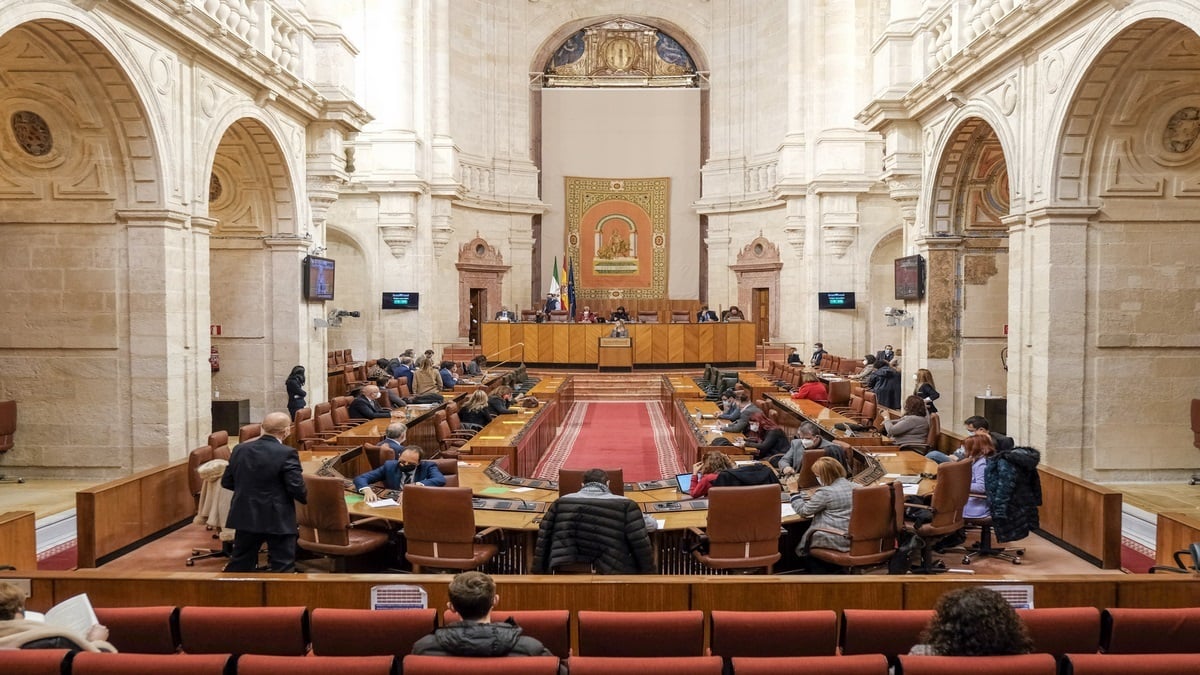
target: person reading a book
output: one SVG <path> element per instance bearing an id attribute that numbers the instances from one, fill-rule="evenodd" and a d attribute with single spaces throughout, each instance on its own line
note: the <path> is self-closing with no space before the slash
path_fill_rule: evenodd
<path id="1" fill-rule="evenodd" d="M 71 651 L 108 652 L 117 652 L 116 648 L 106 641 L 110 632 L 105 626 L 95 623 L 87 630 L 86 635 L 81 635 L 55 621 L 53 608 L 48 614 L 45 622 L 26 618 L 24 603 L 26 596 L 24 590 L 12 583 L 0 582 L 0 649 L 67 649 Z"/>

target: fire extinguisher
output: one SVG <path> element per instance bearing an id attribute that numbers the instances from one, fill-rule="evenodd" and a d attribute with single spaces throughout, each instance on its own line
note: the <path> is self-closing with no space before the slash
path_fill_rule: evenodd
<path id="1" fill-rule="evenodd" d="M 210 349 L 210 357 L 211 373 L 217 373 L 220 371 L 220 358 L 217 346 L 213 345 Z"/>

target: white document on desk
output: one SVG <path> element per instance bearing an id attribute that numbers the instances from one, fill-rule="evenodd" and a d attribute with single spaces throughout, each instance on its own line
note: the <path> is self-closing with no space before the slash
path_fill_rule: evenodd
<path id="1" fill-rule="evenodd" d="M 781 504 L 781 517 L 785 517 L 784 518 L 797 515 L 796 511 L 792 507 L 790 503 Z"/>
<path id="2" fill-rule="evenodd" d="M 509 492 L 518 493 L 528 492 L 534 490 L 534 488 L 528 487 L 520 487 L 518 488 L 514 488 L 509 490 Z"/>
<path id="3" fill-rule="evenodd" d="M 902 484 L 903 494 L 907 496 L 910 495 L 917 495 L 919 486 L 918 484 Z"/>
<path id="4" fill-rule="evenodd" d="M 381 499 L 369 502 L 365 502 L 369 507 L 376 508 L 391 506 L 399 506 L 399 503 L 395 499 L 389 498 Z"/>

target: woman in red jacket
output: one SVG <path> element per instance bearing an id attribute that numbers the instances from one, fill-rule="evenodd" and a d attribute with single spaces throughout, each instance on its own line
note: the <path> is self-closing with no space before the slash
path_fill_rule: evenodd
<path id="1" fill-rule="evenodd" d="M 815 372 L 811 371 L 807 371 L 803 373 L 801 386 L 795 391 L 791 395 L 793 399 L 809 399 L 827 406 L 828 402 L 828 394 L 825 386 L 818 378 Z"/>
<path id="2" fill-rule="evenodd" d="M 701 462 L 697 462 L 693 468 L 693 477 L 689 495 L 694 498 L 700 498 L 706 496 L 713 482 L 722 471 L 734 468 L 734 464 L 728 456 L 719 451 L 711 451 L 706 454 Z"/>

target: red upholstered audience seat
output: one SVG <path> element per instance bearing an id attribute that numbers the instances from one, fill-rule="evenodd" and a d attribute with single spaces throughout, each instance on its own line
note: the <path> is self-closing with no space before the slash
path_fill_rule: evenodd
<path id="1" fill-rule="evenodd" d="M 71 675 L 161 675 L 167 673 L 174 675 L 224 675 L 232 658 L 229 654 L 155 654 L 78 652 L 74 657 L 70 669 Z"/>
<path id="2" fill-rule="evenodd" d="M 27 650 L 4 650 L 0 658 L 0 663 L 4 672 L 22 673 L 24 675 L 59 675 L 64 672 L 64 662 L 67 658 L 69 651 L 64 649 L 48 650 L 33 649 Z"/>
<path id="3" fill-rule="evenodd" d="M 175 654 L 178 650 L 178 608 L 170 606 L 150 606 L 152 607 L 94 608 L 100 624 L 106 626 L 109 631 L 109 642 L 121 651 L 143 654 Z"/>
<path id="4" fill-rule="evenodd" d="M 1058 656 L 1070 653 L 1094 653 L 1099 650 L 1101 631 L 1100 611 L 1093 607 L 1018 609 L 1017 613 L 1025 623 L 1034 642 L 1034 652 L 1047 653 Z"/>
<path id="5" fill-rule="evenodd" d="M 834 656 L 837 652 L 837 614 L 831 610 L 761 612 L 712 610 L 711 617 L 710 653 L 724 658 L 789 656 L 794 657 L 817 656 Z"/>
<path id="6" fill-rule="evenodd" d="M 933 610 L 860 610 L 846 609 L 843 613 L 841 644 L 843 655 L 872 654 L 883 654 L 889 658 L 908 653 L 914 645 L 919 643 L 919 636 L 933 615 Z"/>
<path id="7" fill-rule="evenodd" d="M 888 659 L 879 653 L 870 655 L 790 657 L 735 657 L 732 661 L 734 675 L 782 675 L 788 673 L 843 675 L 887 675 L 889 667 Z"/>
<path id="8" fill-rule="evenodd" d="M 1057 675 L 1057 662 L 1053 655 L 1047 654 L 1027 654 L 1012 656 L 986 656 L 964 657 L 900 655 L 898 675 L 1015 675 Z"/>
<path id="9" fill-rule="evenodd" d="M 247 654 L 238 658 L 236 671 L 238 675 L 376 675 L 392 675 L 395 671 L 395 656 L 324 657 L 318 656 L 273 656 L 254 654 Z"/>
<path id="10" fill-rule="evenodd" d="M 1173 654 L 1068 654 L 1063 669 L 1063 675 L 1176 675 L 1200 672 L 1200 653 Z"/>
<path id="11" fill-rule="evenodd" d="M 578 656 L 633 657 L 683 657 L 704 655 L 704 613 L 698 610 L 646 612 L 617 612 L 581 610 L 578 614 Z"/>
<path id="12" fill-rule="evenodd" d="M 185 653 L 200 654 L 257 654 L 287 656 L 304 656 L 308 651 L 308 638 L 305 631 L 306 607 L 184 607 L 180 609 L 179 622 L 181 647 Z"/>
<path id="13" fill-rule="evenodd" d="M 403 674 L 408 675 L 443 675 L 487 673 L 489 675 L 558 675 L 559 659 L 553 656 L 539 657 L 497 657 L 493 658 L 479 657 L 429 656 L 409 655 L 403 661 Z"/>
<path id="14" fill-rule="evenodd" d="M 315 608 L 310 615 L 310 629 L 312 654 L 318 656 L 377 656 L 386 655 L 402 658 L 410 653 L 415 642 L 436 628 L 437 611 L 433 609 L 379 610 Z"/>
<path id="15" fill-rule="evenodd" d="M 570 658 L 567 663 L 570 675 L 722 675 L 723 659 L 714 656 L 668 657 L 591 657 L 579 656 Z"/>
<path id="16" fill-rule="evenodd" d="M 529 610 L 508 612 L 501 610 L 493 610 L 492 621 L 503 621 L 511 617 L 522 630 L 524 634 L 538 640 L 557 657 L 564 659 L 570 657 L 570 637 L 569 624 L 570 614 L 568 610 Z M 443 625 L 458 622 L 461 617 L 456 613 L 447 609 L 443 614 Z"/>
<path id="17" fill-rule="evenodd" d="M 1124 608 L 1106 609 L 1102 616 L 1102 645 L 1105 652 L 1114 654 L 1193 653 L 1200 651 L 1200 607 L 1174 609 L 1152 609 Z"/>

